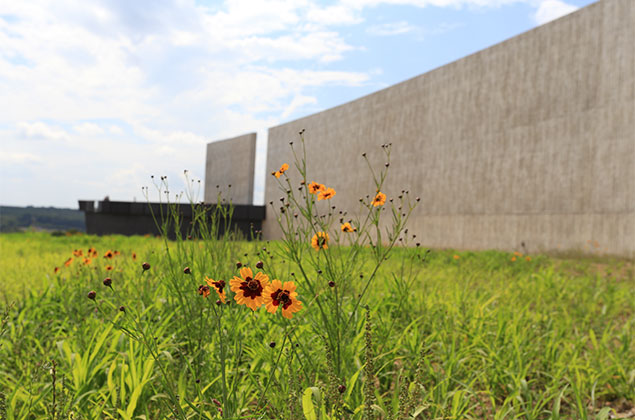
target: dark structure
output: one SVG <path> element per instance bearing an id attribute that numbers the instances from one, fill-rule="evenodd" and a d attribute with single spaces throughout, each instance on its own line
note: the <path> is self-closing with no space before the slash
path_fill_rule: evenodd
<path id="1" fill-rule="evenodd" d="M 215 212 L 229 211 L 228 205 L 222 203 L 220 208 L 215 204 L 174 204 L 109 201 L 100 201 L 96 203 L 92 201 L 79 201 L 79 209 L 85 213 L 86 230 L 87 234 L 104 235 L 110 234 L 133 235 L 160 235 L 160 230 L 156 224 L 161 224 L 166 220 L 169 224 L 168 232 L 171 239 L 176 238 L 173 218 L 170 214 L 170 210 L 177 211 L 181 220 L 180 227 L 181 236 L 184 238 L 191 234 L 196 235 L 192 230 L 192 217 L 199 211 L 205 210 L 210 216 Z M 256 236 L 262 229 L 262 222 L 265 217 L 265 206 L 243 205 L 233 205 L 233 211 L 231 219 L 226 222 L 220 218 L 218 234 L 222 234 L 227 228 L 240 232 L 245 239 L 250 239 Z"/>

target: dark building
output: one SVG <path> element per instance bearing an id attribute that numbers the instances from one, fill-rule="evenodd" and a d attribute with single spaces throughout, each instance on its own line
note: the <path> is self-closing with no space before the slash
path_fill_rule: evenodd
<path id="1" fill-rule="evenodd" d="M 110 201 L 106 200 L 97 202 L 93 201 L 79 201 L 79 209 L 85 213 L 86 230 L 87 234 L 104 235 L 110 234 L 133 235 L 160 235 L 165 228 L 170 238 L 175 239 L 177 230 L 183 239 L 189 235 L 200 236 L 200 223 L 192 223 L 193 219 L 199 220 L 204 217 L 209 231 L 221 235 L 229 229 L 238 233 L 238 238 L 251 239 L 259 235 L 265 215 L 265 207 L 252 205 L 202 204 L 175 204 Z M 179 224 L 178 230 L 174 227 Z"/>

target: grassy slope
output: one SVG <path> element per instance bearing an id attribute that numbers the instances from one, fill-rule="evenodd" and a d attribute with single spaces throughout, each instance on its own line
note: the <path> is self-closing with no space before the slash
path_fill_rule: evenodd
<path id="1" fill-rule="evenodd" d="M 0 232 L 11 232 L 31 228 L 50 230 L 68 230 L 73 229 L 81 231 L 85 231 L 85 222 L 84 213 L 78 210 L 40 207 L 24 207 L 0 206 Z"/>

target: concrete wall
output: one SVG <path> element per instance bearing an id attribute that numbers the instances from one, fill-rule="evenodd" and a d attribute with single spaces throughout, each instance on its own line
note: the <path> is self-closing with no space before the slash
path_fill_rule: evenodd
<path id="1" fill-rule="evenodd" d="M 367 168 L 360 155 L 365 150 L 374 164 L 383 165 L 379 144 L 392 142 L 392 162 L 385 190 L 389 197 L 406 188 L 422 199 L 408 227 L 427 246 L 469 249 L 519 249 L 522 240 L 531 251 L 585 249 L 592 240 L 601 252 L 634 257 L 635 249 L 635 0 L 602 0 L 572 14 L 430 72 L 349 103 L 270 129 L 268 139 L 267 175 L 285 162 L 293 163 L 288 141 L 298 139 L 298 131 L 306 129 L 309 178 L 336 188 L 337 194 L 332 203 L 352 212 L 361 196 L 375 192 Z M 275 201 L 281 196 L 274 178 L 267 176 L 264 202 Z M 281 234 L 270 210 L 263 227 L 265 238 L 275 238 Z"/>
<path id="2" fill-rule="evenodd" d="M 204 202 L 209 203 L 216 203 L 219 191 L 223 199 L 231 200 L 235 204 L 253 204 L 255 158 L 256 146 L 256 133 L 250 133 L 222 141 L 211 142 L 207 146 Z"/>

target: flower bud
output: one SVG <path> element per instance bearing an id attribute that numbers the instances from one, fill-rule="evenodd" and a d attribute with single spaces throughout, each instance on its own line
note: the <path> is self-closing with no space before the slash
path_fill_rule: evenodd
<path id="1" fill-rule="evenodd" d="M 276 344 L 275 341 L 273 341 L 269 343 L 269 345 L 271 348 L 275 348 Z"/>
<path id="2" fill-rule="evenodd" d="M 90 292 L 89 290 L 87 297 L 92 300 L 95 300 L 96 298 L 96 292 L 91 290 Z"/>
<path id="3" fill-rule="evenodd" d="M 191 274 L 191 270 L 190 267 L 185 267 L 183 271 L 185 275 L 186 274 Z"/>
<path id="4" fill-rule="evenodd" d="M 331 280 L 331 281 L 328 282 L 329 287 L 333 287 L 335 286 L 335 282 Z"/>
<path id="5" fill-rule="evenodd" d="M 111 287 L 112 281 L 110 277 L 106 277 L 103 281 L 104 286 L 109 287 Z"/>
<path id="6" fill-rule="evenodd" d="M 338 388 L 338 390 L 341 394 L 345 392 L 346 390 L 346 386 L 344 385 L 339 385 Z"/>
<path id="7" fill-rule="evenodd" d="M 239 260 L 237 263 L 236 261 L 236 266 L 237 268 L 241 268 L 242 266 L 242 264 Z"/>
<path id="8" fill-rule="evenodd" d="M 125 312 L 125 308 L 124 306 L 120 306 L 119 309 L 120 312 Z"/>
<path id="9" fill-rule="evenodd" d="M 256 264 L 256 268 L 261 269 L 263 269 L 264 265 L 265 264 L 261 261 L 258 261 Z"/>
<path id="10" fill-rule="evenodd" d="M 142 265 L 143 271 L 146 271 L 150 269 L 151 267 L 149 263 L 148 262 L 144 262 Z"/>

